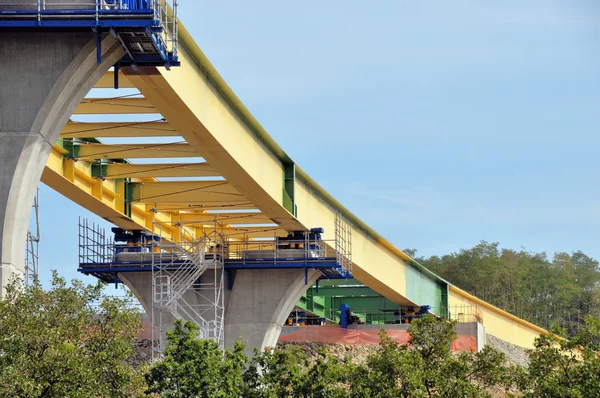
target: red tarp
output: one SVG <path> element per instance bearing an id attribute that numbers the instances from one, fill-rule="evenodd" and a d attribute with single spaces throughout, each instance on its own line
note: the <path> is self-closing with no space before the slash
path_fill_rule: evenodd
<path id="1" fill-rule="evenodd" d="M 279 341 L 309 342 L 333 344 L 368 345 L 376 345 L 380 343 L 379 330 L 366 330 L 344 329 L 339 327 L 307 326 L 295 332 L 280 336 Z M 457 351 L 477 351 L 477 340 L 475 336 L 464 335 L 460 335 L 452 342 L 452 350 Z M 387 335 L 394 341 L 400 344 L 408 344 L 410 336 L 406 330 L 386 330 Z"/>

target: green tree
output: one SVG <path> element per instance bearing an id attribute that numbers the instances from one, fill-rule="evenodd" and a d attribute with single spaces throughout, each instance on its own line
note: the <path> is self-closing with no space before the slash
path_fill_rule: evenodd
<path id="1" fill-rule="evenodd" d="M 167 333 L 168 344 L 165 350 L 163 359 L 155 363 L 146 376 L 148 387 L 147 393 L 158 393 L 162 398 L 221 397 L 240 397 L 244 389 L 242 374 L 247 362 L 243 344 L 236 342 L 233 350 L 227 350 L 224 354 L 218 343 L 213 340 L 198 338 L 199 330 L 198 326 L 189 321 L 185 323 L 178 319 L 175 323 L 175 328 Z"/>
<path id="2" fill-rule="evenodd" d="M 487 387 L 498 385 L 502 386 L 511 384 L 510 369 L 506 367 L 504 355 L 488 347 L 478 353 L 464 352 L 457 356 L 451 353 L 451 343 L 456 338 L 455 323 L 437 319 L 432 316 L 427 316 L 412 322 L 409 331 L 411 335 L 409 347 L 393 342 L 382 330 L 380 346 L 377 351 L 368 357 L 366 364 L 357 366 L 350 380 L 350 396 L 358 398 L 375 397 L 381 398 L 394 397 L 488 397 Z"/>
<path id="3" fill-rule="evenodd" d="M 423 265 L 459 287 L 503 309 L 547 329 L 558 323 L 565 328 L 569 336 L 575 335 L 588 315 L 600 317 L 600 271 L 598 262 L 580 251 L 569 253 L 556 253 L 550 261 L 546 253 L 533 253 L 523 250 L 518 251 L 500 248 L 498 243 L 490 243 L 483 241 L 472 248 L 439 257 L 421 258 L 417 259 Z"/>
<path id="4" fill-rule="evenodd" d="M 598 352 L 600 345 L 600 319 L 592 317 L 587 317 L 581 330 L 570 340 L 562 339 L 558 336 L 565 333 L 564 329 L 553 328 L 554 335 L 540 335 L 535 342 L 535 349 L 529 352 L 530 362 L 526 379 L 521 383 L 526 397 L 547 398 L 559 397 L 570 398 L 589 398 L 600 397 L 600 356 Z"/>
<path id="5" fill-rule="evenodd" d="M 306 370 L 309 365 L 308 358 L 300 351 L 298 347 L 289 346 L 284 349 L 278 348 L 267 348 L 261 351 L 255 349 L 253 357 L 249 364 L 248 370 L 244 373 L 244 379 L 246 384 L 244 396 L 253 398 L 298 397 L 302 397 L 301 393 L 302 385 L 306 376 Z"/>
<path id="6" fill-rule="evenodd" d="M 137 396 L 136 388 L 141 377 L 126 361 L 133 353 L 132 342 L 140 326 L 140 315 L 138 311 L 129 307 L 126 300 L 103 295 L 103 284 L 86 285 L 76 280 L 69 286 L 54 271 L 50 288 L 46 291 L 38 281 L 23 289 L 22 282 L 14 278 L 6 288 L 5 296 L 0 302 L 0 389 L 1 397 L 62 397 Z"/>

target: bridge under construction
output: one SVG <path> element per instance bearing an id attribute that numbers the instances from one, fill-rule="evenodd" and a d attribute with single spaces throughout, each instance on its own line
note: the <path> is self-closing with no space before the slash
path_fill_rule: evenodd
<path id="1" fill-rule="evenodd" d="M 273 346 L 291 310 L 318 279 L 352 279 L 397 305 L 417 309 L 427 304 L 438 316 L 456 318 L 455 308 L 471 307 L 489 333 L 520 346 L 531 347 L 534 339 L 543 330 L 470 295 L 424 268 L 365 224 L 315 182 L 279 146 L 233 93 L 177 18 L 177 0 L 123 0 L 32 1 L 0 0 L 0 105 L 0 284 L 5 285 L 12 273 L 25 273 L 26 240 L 32 204 L 40 181 L 115 226 L 109 233 L 81 219 L 79 245 L 79 270 L 109 282 L 122 283 L 135 293 L 152 320 L 157 356 L 164 347 L 161 338 L 176 318 L 198 323 L 204 336 L 228 344 L 240 336 L 252 347 Z"/>

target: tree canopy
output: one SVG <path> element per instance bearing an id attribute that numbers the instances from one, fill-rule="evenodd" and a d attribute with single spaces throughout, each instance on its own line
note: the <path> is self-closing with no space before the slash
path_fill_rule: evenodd
<path id="1" fill-rule="evenodd" d="M 600 271 L 599 262 L 579 251 L 570 254 L 558 252 L 550 260 L 546 253 L 534 253 L 523 250 L 518 251 L 500 248 L 498 243 L 488 243 L 484 241 L 472 248 L 442 256 L 422 257 L 413 257 L 419 262 L 432 271 L 462 289 L 515 315 L 547 329 L 556 324 L 564 327 L 568 335 L 573 336 L 584 324 L 584 319 L 588 316 L 600 317 Z M 415 256 L 416 250 L 408 250 Z"/>
<path id="2" fill-rule="evenodd" d="M 73 281 L 71 287 L 54 272 L 50 288 L 46 290 L 37 281 L 23 289 L 21 281 L 14 279 L 6 288 L 5 296 L 0 302 L 0 397 L 62 397 L 135 396 L 141 380 L 136 371 L 125 360 L 133 354 L 132 342 L 140 326 L 140 312 L 129 307 L 126 300 L 104 295 L 102 283 L 94 285 L 85 285 L 79 281 Z"/>

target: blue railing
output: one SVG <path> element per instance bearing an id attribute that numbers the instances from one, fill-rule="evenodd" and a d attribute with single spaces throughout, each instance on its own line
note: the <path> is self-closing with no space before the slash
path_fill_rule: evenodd
<path id="1" fill-rule="evenodd" d="M 73 29 L 90 28 L 99 35 L 103 32 L 111 32 L 119 38 L 128 56 L 121 61 L 122 65 L 143 65 L 171 67 L 179 65 L 177 54 L 177 0 L 80 0 L 68 3 L 63 0 L 0 0 L 0 28 L 16 29 L 23 28 L 50 28 Z M 149 52 L 141 36 L 131 36 L 132 29 L 145 34 L 155 49 L 154 53 Z"/>

